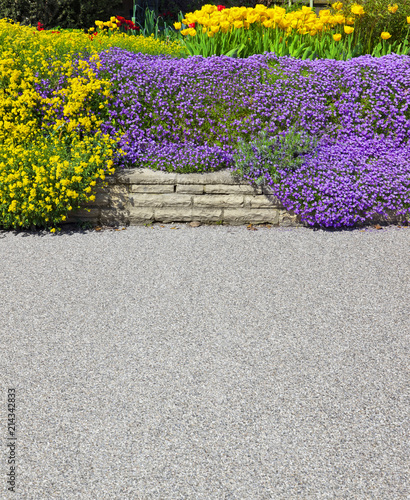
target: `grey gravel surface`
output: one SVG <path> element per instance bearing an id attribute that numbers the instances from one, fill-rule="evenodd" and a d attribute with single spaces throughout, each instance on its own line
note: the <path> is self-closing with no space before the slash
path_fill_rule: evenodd
<path id="1" fill-rule="evenodd" d="M 259 228 L 176 225 L 111 230 L 66 232 L 60 234 L 0 232 L 0 362 L 2 435 L 6 435 L 6 394 L 9 387 L 17 389 L 16 494 L 6 490 L 7 450 L 3 439 L 0 494 L 2 499 L 296 499 L 401 499 L 410 497 L 409 409 L 409 365 L 410 227 L 337 232 L 315 231 L 304 228 Z"/>

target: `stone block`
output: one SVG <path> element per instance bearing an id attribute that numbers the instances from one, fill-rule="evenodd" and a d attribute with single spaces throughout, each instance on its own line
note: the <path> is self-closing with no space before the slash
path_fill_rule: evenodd
<path id="1" fill-rule="evenodd" d="M 198 207 L 193 207 L 191 212 L 191 216 L 193 221 L 208 222 L 216 222 L 222 220 L 222 216 L 223 212 L 222 208 Z"/>
<path id="2" fill-rule="evenodd" d="M 130 184 L 130 193 L 144 193 L 157 194 L 170 193 L 174 193 L 174 185 L 172 184 Z"/>
<path id="3" fill-rule="evenodd" d="M 244 202 L 246 206 L 253 208 L 277 208 L 281 207 L 280 202 L 275 197 L 263 195 L 257 195 L 253 196 L 245 196 Z"/>
<path id="4" fill-rule="evenodd" d="M 189 207 L 167 206 L 162 208 L 154 208 L 154 217 L 155 221 L 162 222 L 187 222 L 192 220 L 191 208 Z"/>
<path id="5" fill-rule="evenodd" d="M 195 185 L 183 184 L 181 185 L 177 185 L 176 187 L 176 191 L 177 193 L 186 194 L 197 194 L 199 195 L 204 193 L 204 186 L 200 184 Z"/>
<path id="6" fill-rule="evenodd" d="M 100 214 L 100 209 L 98 208 L 82 208 L 74 211 L 70 211 L 67 216 L 67 219 L 72 220 L 79 219 L 83 220 L 87 220 L 98 219 Z"/>
<path id="7" fill-rule="evenodd" d="M 129 195 L 130 204 L 135 207 L 140 206 L 158 208 L 172 206 L 176 206 L 191 207 L 191 196 L 183 194 L 154 194 L 138 193 L 134 193 Z"/>
<path id="8" fill-rule="evenodd" d="M 300 217 L 285 210 L 280 210 L 279 215 L 279 226 L 284 227 L 298 227 L 303 225 L 303 224 L 300 219 Z"/>
<path id="9" fill-rule="evenodd" d="M 110 200 L 110 196 L 108 192 L 106 191 L 99 191 L 101 192 L 96 192 L 95 197 L 96 197 L 94 201 L 88 201 L 85 207 L 108 207 L 109 205 Z"/>
<path id="10" fill-rule="evenodd" d="M 250 195 L 254 194 L 262 194 L 262 188 L 258 187 L 254 187 L 250 184 L 246 185 L 242 184 L 210 184 L 204 186 L 204 192 L 207 194 L 246 194 Z"/>
<path id="11" fill-rule="evenodd" d="M 234 177 L 229 170 L 220 170 L 222 171 L 212 172 L 193 173 L 185 174 L 176 174 L 176 184 L 200 184 L 204 185 L 209 184 L 234 184 L 238 182 L 237 177 Z"/>
<path id="12" fill-rule="evenodd" d="M 127 187 L 123 185 L 113 185 L 108 187 L 109 201 L 109 208 L 120 210 L 125 210 L 127 206 L 128 202 L 129 193 Z"/>
<path id="13" fill-rule="evenodd" d="M 131 225 L 137 225 L 146 223 L 154 220 L 154 209 L 146 207 L 130 207 L 129 211 L 128 220 Z"/>
<path id="14" fill-rule="evenodd" d="M 110 185 L 116 184 L 118 182 L 115 174 L 110 175 L 106 176 L 104 182 L 105 182 Z"/>
<path id="15" fill-rule="evenodd" d="M 194 207 L 211 207 L 215 208 L 230 207 L 234 207 L 241 208 L 244 204 L 244 197 L 239 195 L 205 195 L 201 196 L 193 196 L 193 203 Z"/>
<path id="16" fill-rule="evenodd" d="M 127 169 L 120 171 L 115 174 L 116 176 L 117 182 L 125 184 L 175 184 L 177 175 L 176 173 L 170 173 L 162 171 L 158 171 L 149 169 L 136 168 L 134 169 Z"/>
<path id="17" fill-rule="evenodd" d="M 266 209 L 262 208 L 258 209 L 240 208 L 236 209 L 228 208 L 223 210 L 223 219 L 224 223 L 228 223 L 234 225 L 247 224 L 251 223 L 256 224 L 262 223 L 279 224 L 279 210 L 274 208 L 270 209 Z"/>

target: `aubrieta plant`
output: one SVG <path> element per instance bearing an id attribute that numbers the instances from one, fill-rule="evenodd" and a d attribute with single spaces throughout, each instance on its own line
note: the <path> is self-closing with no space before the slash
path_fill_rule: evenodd
<path id="1" fill-rule="evenodd" d="M 249 142 L 241 140 L 236 151 L 233 156 L 234 166 L 231 170 L 245 179 L 257 185 L 267 184 L 271 186 L 279 182 L 280 178 L 279 171 L 284 170 L 296 171 L 301 167 L 306 160 L 306 155 L 310 153 L 314 153 L 317 143 L 317 139 L 313 137 L 309 137 L 305 133 L 290 129 L 288 132 L 277 135 L 270 136 L 264 131 L 260 131 L 257 138 Z"/>
<path id="2" fill-rule="evenodd" d="M 410 59 L 405 56 L 392 55 L 379 58 L 365 56 L 347 61 L 323 60 L 305 61 L 268 54 L 241 59 L 196 56 L 179 60 L 164 56 L 154 57 L 113 48 L 100 56 L 100 67 L 96 71 L 101 79 L 111 77 L 113 101 L 109 109 L 109 119 L 101 126 L 104 132 L 121 135 L 120 147 L 126 153 L 122 161 L 127 166 L 140 166 L 171 171 L 209 171 L 224 168 L 240 171 L 252 182 L 262 180 L 273 187 L 286 208 L 295 210 L 307 223 L 330 227 L 351 226 L 369 219 L 373 213 L 387 216 L 392 212 L 410 213 L 410 157 L 407 153 L 410 134 Z M 248 159 L 243 157 L 243 149 L 248 152 Z"/>

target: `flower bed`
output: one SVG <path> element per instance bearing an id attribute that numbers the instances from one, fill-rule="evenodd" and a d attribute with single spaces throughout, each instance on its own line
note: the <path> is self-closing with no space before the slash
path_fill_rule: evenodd
<path id="1" fill-rule="evenodd" d="M 228 167 L 251 182 L 264 182 L 272 187 L 284 206 L 298 214 L 308 223 L 329 227 L 351 226 L 366 220 L 373 214 L 387 214 L 388 209 L 408 214 L 410 206 L 410 160 L 408 139 L 410 135 L 410 60 L 409 56 L 361 57 L 347 62 L 326 60 L 304 61 L 269 54 L 253 56 L 243 60 L 224 57 L 205 58 L 198 56 L 183 60 L 134 54 L 113 48 L 109 53 L 101 54 L 101 65 L 97 73 L 101 79 L 111 75 L 112 101 L 104 130 L 111 133 L 121 133 L 120 147 L 126 154 L 122 161 L 126 164 L 177 172 L 211 171 Z"/>
<path id="2" fill-rule="evenodd" d="M 252 184 L 268 186 L 284 207 L 298 215 L 304 223 L 326 227 L 346 227 L 397 214 L 410 214 L 410 57 L 393 55 L 378 58 L 364 56 L 346 61 L 323 59 L 308 61 L 268 53 L 239 60 L 223 56 L 178 58 L 180 48 L 155 40 L 121 34 L 101 38 L 101 51 L 98 37 L 82 33 L 38 31 L 1 21 L 0 38 L 2 77 L 0 85 L 0 224 L 6 227 L 44 226 L 54 228 L 73 210 L 94 199 L 96 186 L 115 168 L 143 167 L 177 173 L 210 172 L 227 168 Z M 143 55 L 144 47 L 153 54 L 167 50 L 169 55 Z"/>

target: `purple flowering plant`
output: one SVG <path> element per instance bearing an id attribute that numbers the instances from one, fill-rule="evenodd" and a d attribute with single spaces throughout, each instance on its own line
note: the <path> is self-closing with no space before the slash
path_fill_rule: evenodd
<path id="1" fill-rule="evenodd" d="M 167 56 L 151 56 L 113 48 L 101 54 L 101 67 L 95 69 L 101 77 L 109 77 L 112 83 L 112 92 L 108 118 L 103 125 L 103 131 L 120 135 L 119 147 L 127 153 L 121 164 L 178 172 L 201 172 L 229 168 L 234 173 L 241 173 L 248 181 L 268 184 L 286 208 L 292 210 L 309 224 L 330 227 L 354 226 L 370 220 L 374 215 L 410 214 L 410 57 L 393 55 L 378 58 L 363 56 L 348 61 L 324 60 L 306 61 L 267 53 L 243 59 L 215 56 L 207 58 L 200 56 L 178 59 Z"/>

